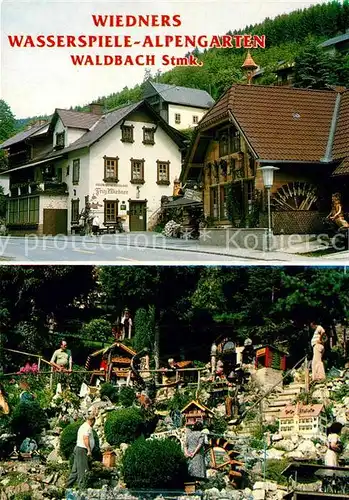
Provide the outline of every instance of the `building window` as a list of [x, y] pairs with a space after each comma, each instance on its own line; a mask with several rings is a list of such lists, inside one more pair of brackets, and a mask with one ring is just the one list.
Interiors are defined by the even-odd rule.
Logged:
[[176, 124], [180, 124], [181, 122], [181, 115], [179, 113], [175, 113], [175, 122]]
[[104, 179], [102, 179], [106, 182], [118, 182], [118, 162], [119, 158], [117, 157], [108, 157], [104, 156]]
[[75, 199], [77, 200], [71, 200], [71, 224], [78, 224], [80, 216], [79, 203], [79, 199]]
[[29, 223], [38, 223], [39, 221], [39, 197], [31, 197], [33, 198], [29, 198]]
[[198, 124], [199, 120], [199, 117], [197, 115], [193, 115], [193, 124]]
[[240, 143], [240, 135], [238, 130], [233, 128], [227, 128], [220, 132], [218, 137], [219, 143], [219, 156], [221, 157], [230, 154], [238, 152], [241, 150]]
[[168, 185], [170, 184], [169, 178], [170, 178], [169, 174], [170, 162], [168, 161], [161, 161], [157, 160], [157, 184]]
[[80, 175], [80, 159], [77, 159], [73, 160], [73, 177], [72, 181], [75, 185], [79, 183]]
[[229, 142], [227, 133], [225, 133], [221, 135], [219, 139], [219, 155], [220, 157], [225, 156], [229, 154]]
[[219, 207], [218, 202], [218, 187], [216, 186], [211, 188], [210, 204], [210, 214], [214, 219], [218, 219], [218, 211]]
[[114, 200], [112, 201], [108, 200], [104, 200], [104, 224], [114, 224], [117, 222], [118, 212], [118, 200]]
[[63, 132], [57, 133], [56, 134], [56, 149], [60, 149], [64, 148], [65, 144], [65, 135], [64, 130]]
[[9, 200], [8, 211], [8, 221], [9, 225], [36, 224], [38, 224], [39, 220], [39, 197], [29, 197], [16, 200]]
[[155, 131], [155, 130], [156, 129], [152, 128], [143, 127], [143, 144], [147, 144], [154, 145], [155, 143], [154, 137]]
[[56, 171], [56, 176], [57, 182], [61, 183], [63, 178], [62, 168], [57, 168]]
[[230, 185], [229, 184], [225, 184], [225, 185], [220, 186], [220, 216], [220, 220], [224, 220], [228, 219], [227, 203]]
[[133, 133], [134, 126], [133, 125], [131, 126], [122, 125], [121, 127], [122, 135], [121, 141], [124, 142], [128, 142], [132, 143], [134, 142]]
[[145, 182], [144, 177], [144, 164], [145, 160], [143, 159], [135, 159], [131, 158], [131, 183], [139, 184], [143, 184]]

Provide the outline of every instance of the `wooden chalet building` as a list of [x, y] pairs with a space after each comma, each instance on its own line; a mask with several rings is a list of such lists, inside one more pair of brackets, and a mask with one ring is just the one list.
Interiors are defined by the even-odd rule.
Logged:
[[210, 218], [211, 226], [219, 227], [231, 225], [235, 227], [266, 227], [266, 199], [262, 176], [258, 168], [268, 164], [279, 168], [274, 177], [274, 184], [271, 190], [274, 232], [289, 234], [322, 231], [323, 217], [329, 213], [331, 206], [331, 193], [340, 191], [345, 210], [349, 202], [349, 90], [338, 88], [321, 91], [285, 87], [236, 84], [229, 88], [216, 104], [210, 109], [200, 122], [185, 162], [181, 177], [182, 184], [193, 182], [202, 187], [205, 216]]

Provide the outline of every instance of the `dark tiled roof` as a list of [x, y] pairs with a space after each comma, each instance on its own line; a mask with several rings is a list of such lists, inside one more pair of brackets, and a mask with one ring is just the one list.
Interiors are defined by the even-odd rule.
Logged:
[[73, 128], [77, 128], [89, 130], [100, 118], [100, 115], [93, 114], [91, 113], [79, 112], [71, 110], [60, 109], [56, 109], [56, 112], [62, 121], [64, 126]]
[[229, 112], [233, 115], [242, 131], [259, 158], [267, 160], [283, 160], [311, 162], [319, 162], [325, 155], [337, 93], [331, 90], [323, 91], [272, 86], [244, 85], [233, 85], [203, 118], [197, 127], [201, 129], [207, 128], [229, 118]]
[[[76, 141], [64, 149], [59, 151], [59, 153], [66, 153], [92, 145], [96, 141], [106, 133], [119, 122], [131, 112], [139, 106], [140, 102], [134, 104], [128, 105], [106, 114], [101, 116], [98, 116], [98, 120], [93, 127]], [[51, 156], [56, 155], [53, 152]]]
[[30, 137], [41, 129], [45, 128], [48, 124], [48, 123], [43, 124], [41, 123], [42, 124], [33, 125], [31, 128], [18, 133], [12, 137], [8, 139], [1, 144], [0, 143], [0, 148], [6, 148], [12, 145], [22, 141]]
[[342, 34], [328, 40], [327, 40], [319, 45], [322, 47], [326, 47], [338, 44], [339, 43], [349, 40], [349, 31], [348, 31], [344, 34]]
[[349, 174], [349, 155], [347, 158], [342, 161], [334, 171], [332, 175], [334, 176], [341, 175], [345, 175]]
[[150, 82], [154, 88], [161, 96], [166, 102], [208, 109], [210, 107], [215, 103], [213, 99], [208, 92], [198, 89], [184, 87], [166, 84], [162, 84]]
[[139, 101], [139, 102], [122, 107], [108, 113], [100, 117], [96, 124], [87, 132], [76, 141], [67, 147], [58, 152], [54, 152], [48, 156], [53, 157], [58, 154], [67, 153], [90, 146], [99, 139], [136, 109], [143, 105], [147, 107], [151, 113], [155, 115], [159, 123], [177, 144], [182, 144], [183, 139], [182, 134], [168, 125], [145, 101]]

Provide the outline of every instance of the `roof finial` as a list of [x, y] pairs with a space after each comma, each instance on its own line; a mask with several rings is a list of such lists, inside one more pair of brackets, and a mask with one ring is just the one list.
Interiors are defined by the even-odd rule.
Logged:
[[251, 55], [249, 50], [248, 49], [247, 55], [244, 62], [241, 67], [242, 67], [242, 69], [247, 71], [247, 74], [246, 74], [248, 82], [248, 85], [251, 85], [251, 82], [254, 70], [255, 70], [259, 67], [258, 66], [254, 61]]

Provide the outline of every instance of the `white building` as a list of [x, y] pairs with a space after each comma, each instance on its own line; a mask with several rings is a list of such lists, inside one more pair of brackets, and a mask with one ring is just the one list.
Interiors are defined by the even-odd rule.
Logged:
[[213, 106], [214, 101], [208, 92], [202, 90], [172, 85], [155, 83], [149, 80], [144, 84], [144, 97], [169, 125], [179, 130], [183, 130], [195, 127], [206, 113], [209, 108]]
[[162, 196], [171, 196], [173, 192], [173, 181], [180, 176], [183, 147], [183, 136], [164, 121], [145, 100], [123, 107], [103, 115], [100, 106], [93, 105], [90, 113], [77, 112], [68, 110], [56, 110], [48, 126], [30, 132], [18, 134], [4, 143], [0, 147], [8, 152], [9, 169], [6, 173], [10, 180], [10, 194], [8, 216], [9, 231], [32, 232], [47, 234], [68, 233], [78, 225], [81, 212], [89, 202], [93, 215], [99, 215], [100, 225], [111, 226], [116, 225], [121, 217], [124, 229], [133, 231], [146, 230], [149, 218], [160, 206]]
[[279, 432], [285, 437], [295, 435], [297, 435], [309, 438], [314, 437], [318, 437], [322, 435], [326, 435], [326, 430], [327, 420], [324, 411], [324, 404], [303, 405], [298, 403], [295, 405], [287, 406], [281, 411], [279, 419]]

